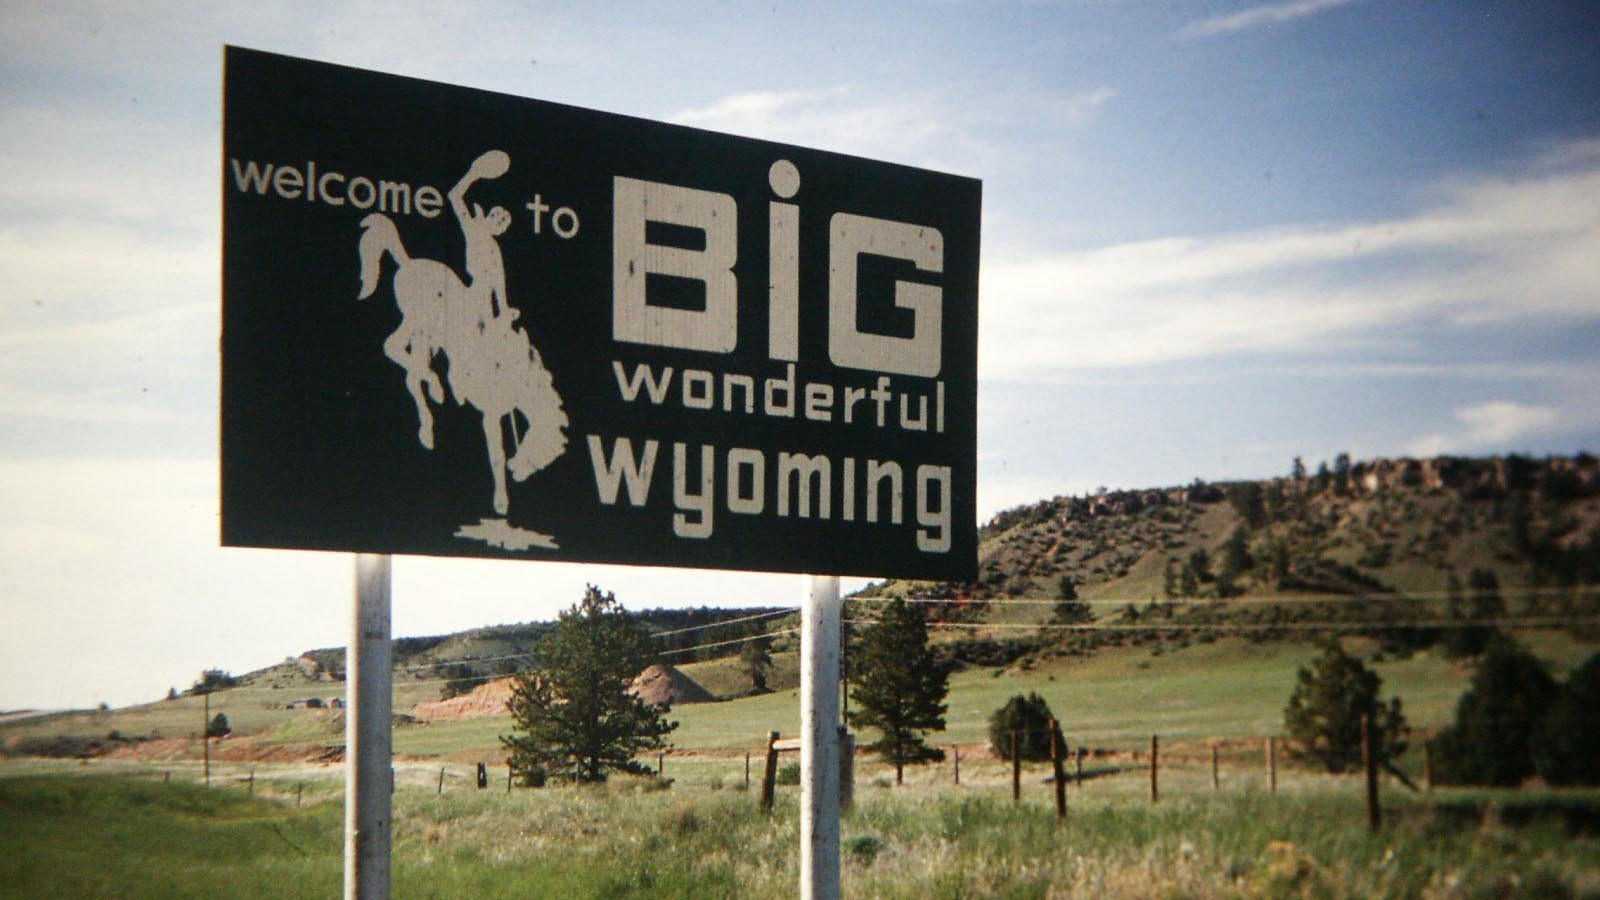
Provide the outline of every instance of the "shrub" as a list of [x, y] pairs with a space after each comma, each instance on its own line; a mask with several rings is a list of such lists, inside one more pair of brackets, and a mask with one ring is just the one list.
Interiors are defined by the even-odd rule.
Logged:
[[1536, 657], [1509, 639], [1497, 636], [1491, 643], [1467, 689], [1458, 702], [1454, 723], [1436, 738], [1436, 771], [1442, 783], [1515, 787], [1535, 772], [1529, 741], [1557, 693], [1556, 683]]
[[798, 785], [800, 782], [800, 765], [797, 763], [788, 763], [779, 767], [776, 773], [776, 783], [780, 785]]
[[[989, 725], [989, 738], [991, 748], [998, 758], [1009, 759], [1011, 755], [1012, 731], [1018, 732], [1018, 751], [1021, 758], [1029, 760], [1050, 760], [1053, 715], [1046, 701], [1037, 693], [1031, 692], [1026, 696], [1016, 695], [991, 715]], [[1066, 748], [1065, 740], [1058, 722], [1053, 733], [1059, 747]]]
[[1595, 717], [1600, 707], [1600, 654], [1595, 654], [1575, 671], [1560, 689], [1535, 732], [1531, 748], [1534, 761], [1541, 776], [1551, 785], [1600, 785], [1600, 720]]
[[863, 865], [871, 865], [883, 848], [882, 841], [871, 835], [858, 835], [847, 838], [843, 843], [843, 848], [846, 854], [850, 859]]

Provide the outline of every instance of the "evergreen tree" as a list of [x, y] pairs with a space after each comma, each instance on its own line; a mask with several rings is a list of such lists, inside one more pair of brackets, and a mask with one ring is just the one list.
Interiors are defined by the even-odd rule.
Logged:
[[770, 637], [763, 636], [746, 641], [740, 648], [739, 657], [742, 665], [751, 682], [751, 694], [762, 694], [770, 692], [767, 677], [773, 663], [770, 652], [771, 642]]
[[434, 674], [445, 679], [440, 696], [442, 700], [469, 693], [485, 680], [477, 676], [472, 666], [464, 663], [439, 663], [434, 665]]
[[[1046, 701], [1036, 692], [1030, 692], [1027, 696], [1015, 695], [990, 716], [988, 733], [991, 749], [997, 758], [1009, 760], [1011, 753], [1012, 731], [1017, 732], [1018, 754], [1024, 760], [1050, 760], [1051, 742], [1050, 725], [1053, 715]], [[1058, 722], [1054, 732], [1058, 746], [1065, 755], [1066, 742]]]
[[882, 609], [878, 621], [862, 630], [852, 674], [854, 707], [848, 717], [852, 725], [880, 730], [882, 739], [870, 747], [895, 765], [897, 784], [903, 783], [903, 765], [942, 757], [942, 753], [925, 745], [919, 732], [944, 730], [947, 705], [943, 702], [948, 691], [948, 668], [934, 654], [929, 645], [926, 616], [922, 608], [895, 597]]
[[1330, 640], [1321, 655], [1299, 671], [1296, 685], [1283, 714], [1294, 754], [1317, 761], [1333, 774], [1352, 770], [1361, 765], [1361, 718], [1368, 715], [1372, 740], [1380, 765], [1389, 766], [1406, 748], [1404, 737], [1408, 730], [1398, 698], [1392, 698], [1386, 706], [1379, 698], [1382, 679], [1342, 649], [1337, 640]]
[[1229, 499], [1236, 512], [1250, 529], [1260, 528], [1266, 521], [1266, 507], [1262, 488], [1259, 482], [1239, 482], [1229, 489]]
[[1600, 785], [1600, 654], [1594, 654], [1573, 673], [1559, 691], [1535, 733], [1532, 749], [1534, 761], [1541, 776], [1551, 785]]
[[1529, 741], [1556, 694], [1557, 685], [1536, 657], [1507, 638], [1496, 635], [1465, 692], [1458, 701], [1455, 722], [1436, 738], [1436, 773], [1442, 783], [1500, 786], [1516, 786], [1535, 772]]
[[1352, 465], [1350, 455], [1345, 452], [1341, 452], [1335, 457], [1333, 473], [1335, 491], [1340, 494], [1345, 494], [1349, 491]]
[[1058, 624], [1080, 624], [1092, 621], [1093, 615], [1090, 605], [1079, 600], [1075, 584], [1069, 575], [1062, 575], [1059, 582], [1057, 596], [1058, 600], [1053, 609], [1052, 622]]
[[535, 670], [520, 672], [512, 683], [512, 697], [508, 704], [517, 733], [499, 738], [510, 754], [512, 766], [530, 783], [547, 775], [582, 782], [603, 782], [609, 770], [648, 775], [649, 768], [635, 761], [636, 755], [666, 747], [665, 736], [678, 725], [666, 719], [667, 704], [647, 704], [630, 691], [631, 680], [655, 660], [656, 649], [648, 632], [617, 603], [614, 596], [589, 585], [582, 600], [560, 614], [555, 627], [538, 645]]
[[1453, 659], [1479, 655], [1487, 649], [1497, 631], [1493, 621], [1504, 615], [1505, 605], [1499, 590], [1498, 579], [1492, 570], [1476, 568], [1469, 573], [1467, 594], [1463, 596], [1460, 582], [1452, 572], [1447, 578], [1447, 592], [1450, 618], [1465, 624], [1451, 625], [1445, 640], [1446, 656]]
[[210, 693], [235, 687], [238, 683], [238, 678], [221, 669], [209, 669], [203, 671], [200, 678], [193, 684], [189, 692], [194, 695]]
[[229, 721], [224, 713], [219, 712], [208, 722], [205, 737], [222, 737], [230, 734], [232, 730]]
[[1248, 534], [1243, 525], [1235, 528], [1230, 537], [1223, 547], [1222, 560], [1217, 577], [1219, 597], [1225, 598], [1240, 593], [1236, 583], [1239, 577], [1253, 566], [1254, 560], [1248, 549]]

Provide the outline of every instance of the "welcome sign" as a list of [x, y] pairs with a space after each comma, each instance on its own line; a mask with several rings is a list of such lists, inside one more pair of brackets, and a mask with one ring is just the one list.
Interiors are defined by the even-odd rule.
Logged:
[[230, 47], [226, 51], [223, 169], [222, 543], [239, 546], [497, 557], [960, 580], [976, 576], [975, 442], [980, 182], [891, 164]]

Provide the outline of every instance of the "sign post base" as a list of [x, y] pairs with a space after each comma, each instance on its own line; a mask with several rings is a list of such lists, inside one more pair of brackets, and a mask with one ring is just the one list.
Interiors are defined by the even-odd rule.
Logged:
[[359, 554], [356, 558], [356, 589], [353, 630], [347, 652], [346, 757], [344, 897], [348, 900], [388, 900], [390, 887], [392, 788], [391, 561], [388, 555]]
[[801, 797], [801, 897], [805, 900], [837, 900], [841, 894], [840, 867], [840, 816], [839, 713], [841, 597], [838, 576], [808, 576], [808, 588], [801, 621]]

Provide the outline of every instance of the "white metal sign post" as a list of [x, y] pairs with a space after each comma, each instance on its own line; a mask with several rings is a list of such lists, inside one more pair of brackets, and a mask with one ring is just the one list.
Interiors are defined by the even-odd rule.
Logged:
[[391, 561], [389, 555], [357, 554], [353, 632], [347, 652], [346, 753], [344, 852], [344, 895], [347, 900], [387, 900], [390, 884], [392, 760], [391, 602]]
[[805, 900], [836, 900], [840, 895], [840, 792], [839, 731], [840, 629], [841, 613], [840, 580], [837, 576], [810, 576], [801, 622], [801, 860], [800, 874], [801, 896]]

